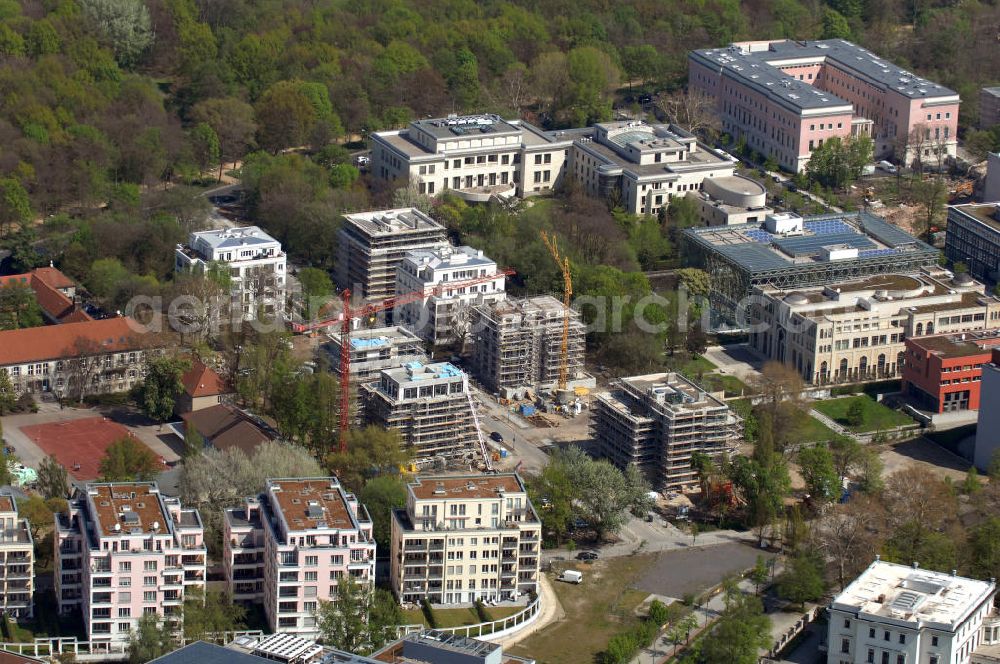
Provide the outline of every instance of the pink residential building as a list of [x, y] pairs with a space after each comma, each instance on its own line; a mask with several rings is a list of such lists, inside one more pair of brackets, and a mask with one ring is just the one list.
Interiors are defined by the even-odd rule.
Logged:
[[724, 132], [736, 137], [744, 137], [749, 148], [774, 159], [787, 171], [803, 171], [812, 151], [831, 138], [867, 134], [874, 140], [876, 159], [893, 158], [909, 166], [917, 158], [936, 165], [939, 155], [955, 156], [957, 141], [957, 127], [960, 99], [956, 92], [902, 69], [843, 39], [812, 41], [779, 40], [735, 43], [726, 48], [696, 50], [689, 54], [689, 90], [701, 92], [715, 99]]
[[324, 478], [270, 479], [263, 493], [247, 499], [242, 507], [226, 510], [224, 529], [224, 567], [231, 596], [235, 602], [263, 604], [271, 630], [314, 635], [318, 632], [316, 614], [320, 602], [336, 597], [338, 584], [349, 574], [360, 585], [370, 587], [374, 584], [376, 547], [372, 532], [372, 523], [367, 511], [354, 495], [346, 492], [335, 477]]
[[155, 483], [88, 484], [69, 504], [68, 513], [57, 513], [55, 527], [55, 588], [61, 614], [81, 609], [88, 640], [95, 641], [120, 642], [126, 640], [143, 615], [152, 614], [180, 619], [183, 602], [188, 593], [203, 594], [206, 574], [206, 553], [203, 524], [197, 510], [183, 509], [177, 499], [163, 496]]

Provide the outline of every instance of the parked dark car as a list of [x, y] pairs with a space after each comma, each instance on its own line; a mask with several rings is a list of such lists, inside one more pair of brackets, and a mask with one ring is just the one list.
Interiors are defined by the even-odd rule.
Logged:
[[596, 552], [592, 551], [581, 551], [576, 556], [578, 560], [587, 561], [591, 561], [596, 560], [600, 557]]
[[503, 443], [504, 440], [502, 435], [498, 431], [494, 431], [489, 434], [490, 439], [498, 443]]

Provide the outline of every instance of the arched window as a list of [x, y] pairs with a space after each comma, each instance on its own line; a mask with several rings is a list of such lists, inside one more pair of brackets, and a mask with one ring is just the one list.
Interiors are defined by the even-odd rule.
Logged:
[[838, 377], [843, 379], [847, 377], [848, 367], [848, 362], [847, 358], [843, 358], [840, 363], [840, 367], [838, 373]]
[[825, 361], [823, 361], [820, 366], [820, 372], [819, 370], [820, 378], [820, 382], [825, 382], [829, 379], [828, 372], [828, 363]]
[[929, 336], [930, 335], [934, 333], [934, 326], [933, 322], [928, 322], [926, 332]]
[[918, 323], [916, 327], [916, 332], [914, 333], [918, 336], [924, 335], [923, 334], [923, 327], [924, 329], [923, 323]]
[[861, 356], [859, 363], [859, 377], [863, 378], [867, 376], [868, 360], [867, 356]]
[[886, 375], [886, 358], [885, 354], [879, 354], [877, 361], [877, 372], [880, 377]]

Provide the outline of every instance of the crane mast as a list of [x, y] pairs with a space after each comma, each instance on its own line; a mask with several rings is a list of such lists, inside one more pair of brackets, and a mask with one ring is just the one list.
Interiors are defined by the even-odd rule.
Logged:
[[562, 274], [564, 283], [563, 312], [563, 325], [560, 354], [558, 389], [563, 390], [567, 389], [568, 379], [568, 347], [570, 312], [572, 292], [572, 280], [569, 259], [559, 253], [556, 237], [550, 235], [543, 230], [541, 234], [544, 243], [553, 257]]

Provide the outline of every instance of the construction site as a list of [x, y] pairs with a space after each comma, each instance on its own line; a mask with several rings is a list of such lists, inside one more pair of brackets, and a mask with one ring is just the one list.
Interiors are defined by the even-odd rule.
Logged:
[[619, 379], [609, 391], [596, 395], [591, 427], [600, 455], [622, 469], [634, 464], [644, 473], [652, 486], [661, 490], [678, 491], [697, 485], [697, 471], [692, 466], [692, 454], [703, 453], [716, 460], [735, 450], [742, 430], [742, 421], [725, 403], [678, 373], [658, 373]]
[[[564, 360], [567, 373], [567, 390], [578, 387], [591, 388], [595, 386], [594, 378], [584, 372], [585, 328], [577, 311], [564, 309], [564, 305], [552, 296], [538, 296], [477, 306], [472, 309], [472, 328], [475, 332], [471, 356], [471, 368], [484, 387], [506, 399], [524, 399], [532, 392], [555, 392]], [[564, 320], [569, 318], [565, 354], [562, 349]]]
[[377, 381], [359, 386], [364, 404], [365, 423], [399, 431], [404, 445], [410, 448], [412, 456], [418, 464], [436, 460], [448, 462], [459, 460], [467, 464], [473, 464], [478, 453], [483, 453], [485, 463], [489, 466], [493, 457], [486, 452], [467, 378], [464, 372], [448, 362], [425, 364], [415, 360], [400, 367], [382, 370]]
[[395, 209], [344, 215], [344, 224], [338, 234], [338, 256], [336, 281], [341, 288], [354, 290], [362, 297], [367, 299], [392, 297], [396, 291], [397, 267], [408, 253], [419, 249], [430, 250], [446, 248], [448, 244], [444, 227], [416, 208]]

